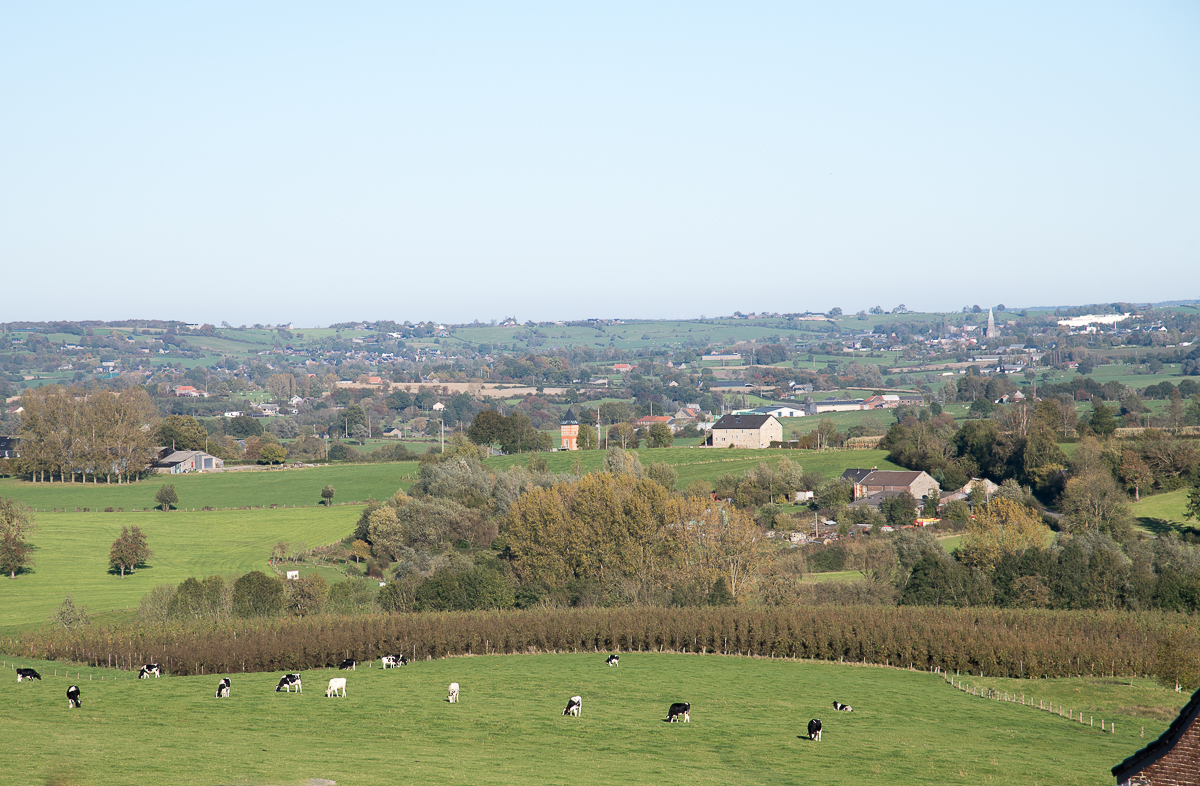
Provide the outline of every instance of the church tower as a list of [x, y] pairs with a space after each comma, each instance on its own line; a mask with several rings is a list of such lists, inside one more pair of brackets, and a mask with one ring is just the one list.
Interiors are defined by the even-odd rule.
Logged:
[[999, 333], [995, 323], [992, 309], [989, 307], [989, 312], [986, 331], [986, 337], [990, 339], [998, 337]]
[[568, 409], [563, 419], [560, 423], [561, 450], [578, 450], [578, 445], [579, 423], [575, 417], [571, 408]]

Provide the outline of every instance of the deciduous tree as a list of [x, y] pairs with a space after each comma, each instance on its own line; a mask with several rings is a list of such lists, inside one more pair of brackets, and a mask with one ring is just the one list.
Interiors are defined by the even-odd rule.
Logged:
[[163, 511], [167, 511], [172, 506], [177, 504], [179, 500], [173, 484], [163, 484], [157, 492], [155, 498], [157, 503], [161, 506]]
[[131, 574], [136, 567], [145, 563], [154, 554], [148, 547], [146, 536], [136, 525], [131, 527], [123, 526], [119, 536], [110, 548], [110, 566], [119, 571], [122, 579], [127, 569]]

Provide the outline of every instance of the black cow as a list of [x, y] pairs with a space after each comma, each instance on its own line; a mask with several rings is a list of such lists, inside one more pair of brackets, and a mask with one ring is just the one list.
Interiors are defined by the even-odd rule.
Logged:
[[342, 661], [338, 666], [339, 670], [356, 670], [356, 663], [355, 659], [349, 658]]
[[849, 705], [843, 704], [834, 700], [833, 705], [836, 711], [841, 711], [852, 712], [853, 708]]
[[146, 664], [142, 666], [137, 679], [147, 679], [151, 677], [157, 678], [161, 676], [161, 669], [160, 664], [155, 663], [153, 664]]
[[615, 654], [610, 654], [606, 661], [606, 665], [615, 667], [619, 665], [619, 655]]
[[42, 679], [40, 674], [35, 670], [31, 668], [18, 668], [16, 671], [18, 684], [24, 680], [29, 679], [35, 679], [40, 681]]
[[302, 685], [301, 674], [297, 673], [291, 674], [287, 674], [281, 677], [277, 686], [276, 692], [280, 692], [285, 690], [290, 693], [291, 688], [294, 684], [302, 694]]
[[676, 722], [682, 719], [682, 722], [690, 722], [690, 703], [684, 702], [682, 703], [673, 703], [669, 708], [667, 722]]
[[581, 696], [570, 697], [568, 704], [561, 715], [572, 715], [577, 717], [581, 715]]
[[67, 691], [67, 696], [69, 704], [69, 708], [81, 708], [80, 695], [80, 691], [78, 687], [72, 684]]
[[808, 724], [808, 733], [810, 740], [819, 742], [821, 739], [822, 723], [820, 719], [811, 719]]
[[231, 680], [227, 677], [221, 680], [218, 684], [218, 687], [216, 693], [216, 698], [221, 698], [228, 697], [231, 692]]

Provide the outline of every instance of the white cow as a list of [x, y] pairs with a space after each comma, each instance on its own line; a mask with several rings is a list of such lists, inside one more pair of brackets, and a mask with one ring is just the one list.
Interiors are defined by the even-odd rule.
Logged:
[[579, 717], [581, 714], [581, 707], [582, 697], [577, 695], [570, 698], [568, 704], [562, 713], [564, 716], [569, 715]]
[[453, 703], [458, 703], [459, 701], [460, 684], [456, 682], [451, 682], [448, 688], [448, 702]]
[[326, 697], [331, 697], [339, 695], [345, 698], [347, 680], [343, 677], [339, 678], [334, 678], [330, 679], [326, 693]]

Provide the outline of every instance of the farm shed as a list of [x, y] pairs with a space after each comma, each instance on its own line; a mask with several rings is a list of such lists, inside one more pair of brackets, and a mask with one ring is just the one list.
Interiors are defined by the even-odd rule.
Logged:
[[1158, 739], [1111, 769], [1119, 786], [1200, 786], [1200, 690], [1197, 690], [1169, 727]]

